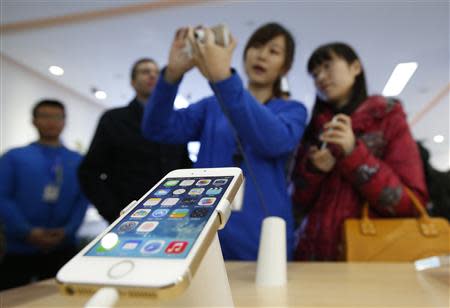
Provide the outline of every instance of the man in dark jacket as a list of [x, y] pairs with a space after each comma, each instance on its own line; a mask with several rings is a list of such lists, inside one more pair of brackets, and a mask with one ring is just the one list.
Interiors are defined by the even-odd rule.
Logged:
[[0, 220], [0, 264], [6, 251], [5, 237], [4, 234], [3, 226], [1, 222]]
[[136, 93], [136, 97], [125, 107], [109, 110], [102, 115], [88, 152], [79, 168], [79, 177], [82, 189], [90, 200], [96, 207], [102, 216], [111, 223], [119, 216], [121, 210], [132, 201], [139, 198], [171, 170], [191, 167], [191, 162], [188, 156], [186, 145], [166, 145], [148, 141], [141, 134], [140, 126], [143, 114], [143, 108], [151, 94], [158, 78], [159, 72], [158, 66], [153, 59], [145, 58], [137, 61], [133, 66], [131, 73], [131, 84]]

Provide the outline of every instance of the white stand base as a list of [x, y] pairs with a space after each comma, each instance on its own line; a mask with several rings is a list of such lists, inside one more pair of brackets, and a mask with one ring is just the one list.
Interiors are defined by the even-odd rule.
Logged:
[[[201, 263], [191, 283], [185, 292], [179, 296], [173, 299], [151, 300], [145, 300], [145, 306], [150, 307], [234, 307], [232, 295], [228, 279], [218, 236], [217, 232]], [[121, 215], [125, 214], [135, 203], [135, 200], [121, 211]], [[99, 307], [94, 305], [91, 307]]]
[[216, 234], [199, 267], [191, 283], [184, 293], [173, 299], [167, 299], [155, 300], [135, 298], [127, 298], [119, 299], [119, 294], [115, 288], [104, 288], [100, 290], [85, 304], [84, 308], [98, 308], [100, 307], [107, 308], [127, 306], [138, 307], [234, 307], [233, 300], [220, 245], [217, 234]]
[[[234, 307], [232, 295], [220, 246], [218, 235], [216, 234], [190, 285], [186, 291], [177, 298], [155, 302], [156, 306], [163, 307], [218, 307]], [[149, 302], [149, 306], [154, 303]]]

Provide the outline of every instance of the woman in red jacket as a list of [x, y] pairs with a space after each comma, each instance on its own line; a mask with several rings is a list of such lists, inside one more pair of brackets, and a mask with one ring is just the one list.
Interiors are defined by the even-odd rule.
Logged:
[[418, 150], [410, 132], [402, 106], [398, 101], [380, 96], [367, 96], [364, 72], [360, 60], [351, 47], [342, 43], [332, 43], [320, 47], [314, 51], [308, 62], [308, 70], [314, 80], [317, 91], [316, 101], [311, 120], [298, 153], [294, 179], [295, 187], [294, 204], [301, 208], [304, 218], [299, 229], [299, 242], [295, 256], [299, 260], [338, 260], [342, 253], [342, 231], [344, 219], [361, 216], [362, 206], [366, 200], [370, 205], [370, 215], [374, 217], [416, 216], [416, 210], [405, 192], [404, 187], [410, 188], [422, 201], [426, 201], [428, 197]]

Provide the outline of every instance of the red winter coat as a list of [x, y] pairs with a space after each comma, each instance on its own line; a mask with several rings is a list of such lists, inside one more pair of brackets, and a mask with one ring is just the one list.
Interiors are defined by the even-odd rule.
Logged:
[[422, 165], [417, 147], [409, 129], [403, 109], [399, 103], [380, 96], [368, 97], [351, 115], [352, 127], [357, 141], [352, 153], [345, 157], [337, 151], [337, 147], [330, 144], [330, 148], [337, 161], [335, 167], [328, 173], [322, 173], [313, 167], [307, 156], [310, 145], [320, 145], [318, 138], [325, 123], [330, 121], [334, 115], [331, 109], [326, 109], [311, 120], [312, 132], [299, 149], [297, 164], [294, 176], [295, 189], [293, 198], [295, 206], [300, 206], [307, 214], [299, 230], [299, 242], [296, 252], [296, 260], [337, 260], [340, 254], [343, 221], [348, 218], [361, 217], [362, 204], [369, 200], [371, 217], [414, 216], [418, 214], [404, 190], [404, 186], [410, 188], [423, 203], [428, 197]]

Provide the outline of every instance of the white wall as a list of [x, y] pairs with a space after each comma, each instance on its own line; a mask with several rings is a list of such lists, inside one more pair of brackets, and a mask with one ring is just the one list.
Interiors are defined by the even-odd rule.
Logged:
[[69, 148], [83, 152], [87, 150], [96, 127], [99, 117], [105, 108], [98, 104], [60, 85], [51, 79], [30, 70], [17, 63], [5, 56], [0, 55], [0, 154], [14, 147], [21, 146], [36, 140], [38, 136], [35, 129], [31, 123], [31, 111], [34, 104], [41, 99], [46, 98], [58, 99], [65, 104], [67, 116], [66, 125], [62, 135], [63, 142]]

